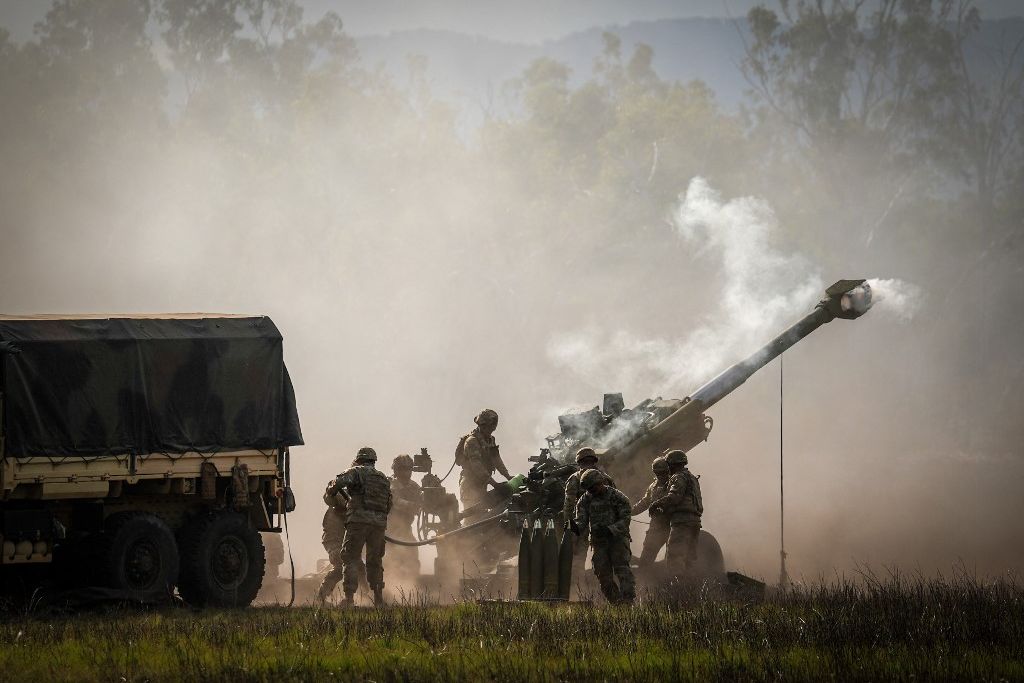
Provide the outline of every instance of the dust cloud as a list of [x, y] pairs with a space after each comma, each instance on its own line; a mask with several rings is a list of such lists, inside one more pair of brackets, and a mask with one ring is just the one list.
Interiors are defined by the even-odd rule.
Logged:
[[[510, 470], [523, 472], [563, 408], [598, 404], [603, 391], [623, 391], [630, 406], [650, 396], [683, 397], [728, 364], [748, 354], [814, 305], [826, 285], [839, 278], [894, 276], [871, 283], [881, 304], [858, 321], [834, 321], [785, 354], [786, 535], [790, 574], [812, 578], [869, 564], [946, 571], [959, 562], [988, 574], [1021, 567], [1024, 532], [1021, 324], [1019, 246], [965, 258], [966, 236], [916, 230], [934, 215], [902, 215], [868, 245], [858, 236], [876, 228], [879, 212], [845, 213], [780, 169], [777, 176], [758, 168], [709, 122], [740, 125], [698, 86], [651, 86], [674, 112], [669, 133], [688, 141], [674, 157], [663, 142], [655, 173], [649, 140], [625, 134], [594, 140], [604, 109], [576, 104], [556, 69], [538, 67], [517, 91], [526, 113], [495, 114], [477, 131], [460, 130], [457, 111], [429, 96], [429, 79], [410, 62], [410, 73], [392, 78], [361, 62], [353, 44], [330, 19], [310, 18], [286, 35], [238, 31], [238, 43], [205, 61], [184, 59], [122, 3], [100, 3], [85, 21], [102, 40], [62, 46], [59, 30], [37, 35], [38, 51], [4, 46], [1, 192], [0, 309], [7, 313], [211, 311], [270, 315], [281, 330], [307, 445], [294, 450], [293, 477], [299, 507], [288, 521], [299, 573], [312, 571], [319, 557], [322, 488], [365, 444], [375, 447], [386, 472], [394, 455], [429, 448], [438, 474], [448, 472], [458, 440], [484, 406], [502, 415], [497, 437]], [[779, 501], [778, 360], [715, 408], [712, 438], [691, 453], [691, 469], [702, 475], [706, 527], [720, 539], [729, 567], [773, 580], [778, 567]], [[574, 113], [567, 124], [559, 119], [551, 101]], [[456, 491], [457, 470], [445, 483]]]

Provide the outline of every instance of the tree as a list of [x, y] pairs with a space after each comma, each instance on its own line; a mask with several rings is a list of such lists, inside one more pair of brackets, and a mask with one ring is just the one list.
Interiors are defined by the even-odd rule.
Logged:
[[950, 183], [966, 183], [988, 216], [1009, 187], [1008, 182], [1024, 163], [1013, 122], [1024, 106], [1024, 60], [1021, 55], [1023, 36], [984, 59], [974, 58], [972, 41], [980, 27], [980, 14], [969, 0], [884, 0], [871, 4], [863, 0], [781, 1], [782, 17], [761, 5], [748, 14], [752, 37], [742, 69], [759, 103], [789, 126], [816, 174], [831, 179], [833, 192], [838, 195], [857, 185], [856, 179], [873, 172], [889, 190], [883, 205], [897, 199], [910, 176], [935, 175], [932, 186], [947, 189]]

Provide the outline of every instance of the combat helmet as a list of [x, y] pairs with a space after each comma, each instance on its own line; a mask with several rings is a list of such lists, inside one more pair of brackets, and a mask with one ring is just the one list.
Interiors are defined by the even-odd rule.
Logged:
[[370, 447], [362, 447], [357, 451], [356, 461], [363, 461], [375, 463], [377, 459], [377, 455], [374, 449]]
[[392, 470], [403, 469], [413, 469], [414, 463], [413, 458], [406, 454], [400, 454], [393, 459], [392, 466]]
[[575, 456], [575, 462], [581, 465], [583, 460], [590, 458], [596, 462], [598, 459], [596, 452], [593, 448], [587, 447], [583, 447], [578, 450]]
[[474, 422], [479, 425], [488, 423], [495, 424], [498, 422], [498, 416], [497, 412], [491, 409], [484, 409], [474, 418]]
[[681, 465], [686, 467], [688, 464], [688, 459], [686, 453], [681, 450], [670, 450], [664, 457], [666, 462], [669, 467], [677, 466]]
[[660, 456], [662, 457], [655, 458], [652, 463], [652, 472], [656, 475], [663, 474], [667, 474], [669, 470], [669, 465], [665, 456]]
[[580, 481], [582, 488], [589, 491], [590, 489], [599, 484], [607, 483], [607, 479], [603, 473], [595, 469], [585, 471]]

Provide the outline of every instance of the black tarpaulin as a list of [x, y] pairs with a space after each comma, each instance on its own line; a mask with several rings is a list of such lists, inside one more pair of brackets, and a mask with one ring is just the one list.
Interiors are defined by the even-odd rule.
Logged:
[[302, 444], [294, 393], [283, 359], [282, 336], [268, 317], [154, 317], [150, 318], [0, 319], [0, 386], [3, 392], [3, 422], [6, 454], [16, 456], [83, 456], [108, 454], [207, 451], [249, 448], [268, 449]]

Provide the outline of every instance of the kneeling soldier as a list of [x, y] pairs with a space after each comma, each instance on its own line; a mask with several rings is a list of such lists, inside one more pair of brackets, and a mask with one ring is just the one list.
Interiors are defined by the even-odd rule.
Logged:
[[[383, 604], [383, 558], [385, 551], [385, 534], [388, 514], [393, 503], [388, 477], [373, 467], [378, 457], [372, 448], [364, 447], [359, 450], [353, 467], [338, 476], [328, 489], [328, 493], [339, 493], [349, 500], [344, 542], [341, 553], [344, 567], [342, 584], [345, 594], [344, 606], [352, 606], [358, 585], [359, 577], [365, 570], [368, 584], [373, 591], [375, 605]], [[366, 559], [365, 566], [361, 557], [364, 545], [366, 549]]]
[[577, 529], [585, 529], [589, 527], [593, 569], [603, 593], [609, 602], [631, 604], [635, 597], [635, 581], [630, 566], [631, 556], [629, 527], [631, 516], [630, 502], [626, 496], [609, 485], [606, 476], [596, 469], [586, 471], [580, 479], [581, 487], [586, 491], [580, 498], [575, 510], [575, 522]]

